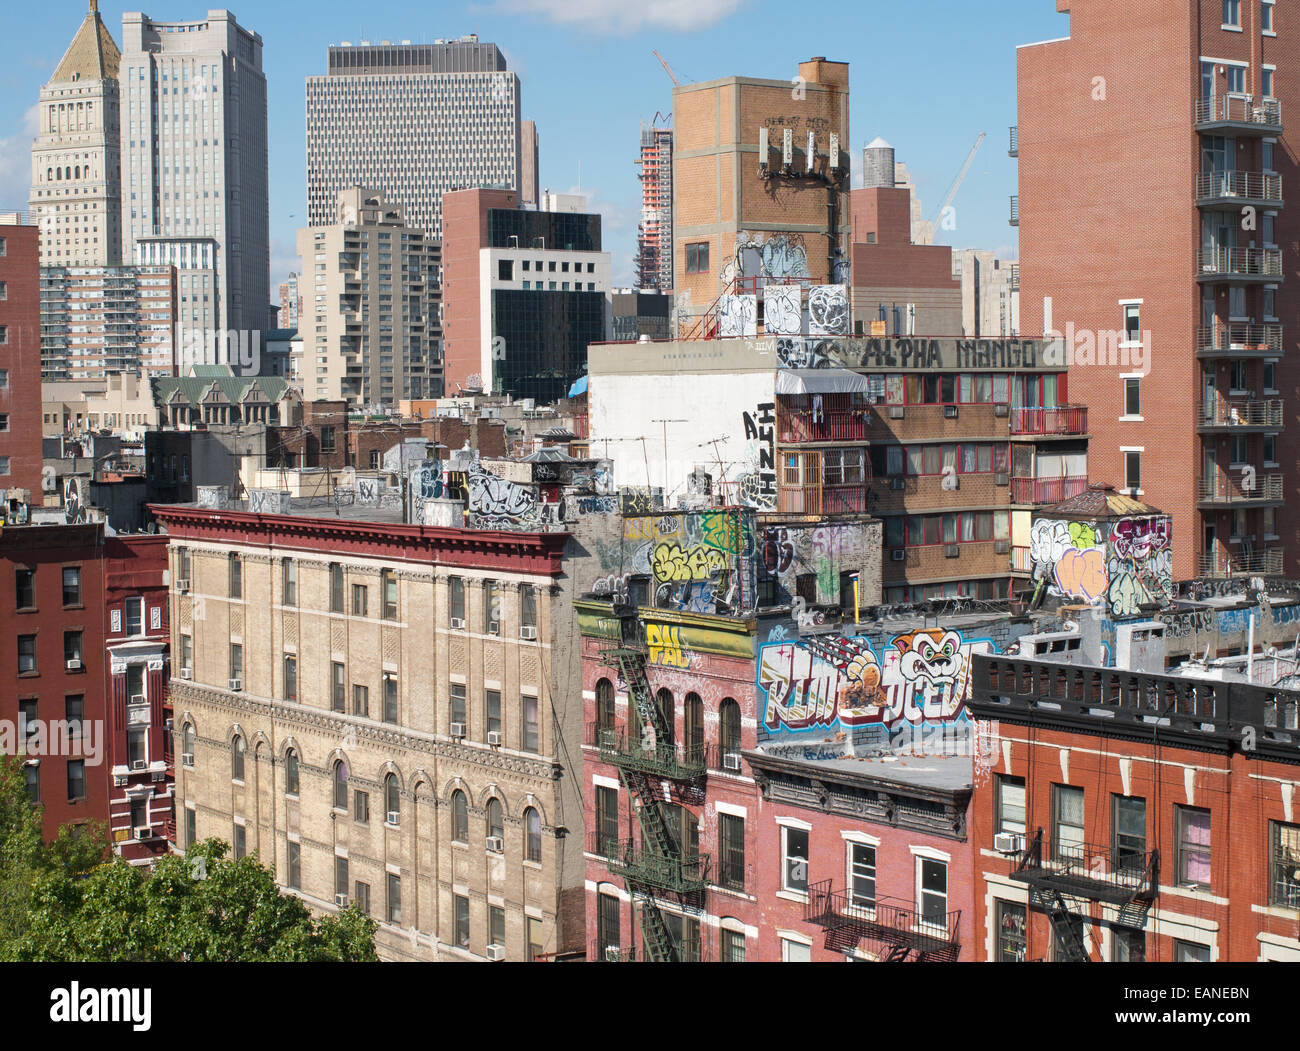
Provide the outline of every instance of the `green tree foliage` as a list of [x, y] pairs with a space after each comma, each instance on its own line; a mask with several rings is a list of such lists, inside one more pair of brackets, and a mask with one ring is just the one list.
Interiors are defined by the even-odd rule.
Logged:
[[0, 756], [0, 960], [87, 962], [245, 961], [250, 962], [366, 962], [376, 960], [373, 941], [377, 924], [354, 905], [337, 917], [315, 918], [302, 900], [281, 893], [271, 872], [254, 856], [229, 860], [227, 844], [214, 838], [192, 846], [184, 856], [172, 854], [159, 858], [151, 872], [130, 865], [110, 852], [103, 829], [75, 835], [65, 828], [52, 844], [41, 843], [40, 811], [27, 801], [21, 763]]

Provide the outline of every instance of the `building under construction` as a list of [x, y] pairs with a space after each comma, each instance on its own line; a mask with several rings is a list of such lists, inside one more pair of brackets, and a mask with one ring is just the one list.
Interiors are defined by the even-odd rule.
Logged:
[[638, 164], [642, 189], [642, 217], [638, 227], [637, 253], [634, 262], [637, 287], [662, 292], [672, 291], [673, 285], [673, 209], [672, 186], [673, 135], [671, 128], [652, 125], [642, 125]]

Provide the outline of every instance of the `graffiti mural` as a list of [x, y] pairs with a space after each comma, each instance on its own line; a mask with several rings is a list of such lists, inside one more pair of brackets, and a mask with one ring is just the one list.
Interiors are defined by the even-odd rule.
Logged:
[[625, 597], [631, 577], [648, 577], [653, 587], [651, 597], [655, 607], [690, 612], [716, 612], [720, 603], [732, 612], [748, 611], [756, 608], [755, 537], [755, 512], [711, 510], [623, 517], [622, 542], [616, 565], [609, 565], [603, 553], [606, 570], [593, 587], [593, 592]]
[[816, 285], [810, 287], [808, 296], [809, 326], [808, 330], [810, 335], [847, 335], [849, 331], [848, 291], [845, 285]]
[[[835, 525], [769, 527], [762, 531], [759, 553], [760, 568], [764, 576], [776, 578], [775, 603], [779, 605], [793, 604], [798, 596], [798, 579], [812, 576], [816, 585], [814, 603], [822, 605], [837, 605], [841, 598], [841, 584], [844, 574], [855, 572], [870, 574], [870, 567], [878, 560], [881, 540], [879, 525], [874, 523], [844, 523]], [[865, 594], [861, 600], [868, 605]]]
[[1143, 605], [1168, 605], [1173, 599], [1171, 536], [1171, 522], [1167, 516], [1125, 517], [1114, 521], [1080, 522], [1041, 518], [1032, 523], [1030, 551], [1035, 577], [1046, 585], [1049, 595], [1105, 607], [1109, 616], [1119, 618], [1138, 616]]
[[757, 297], [753, 295], [731, 295], [720, 297], [718, 308], [718, 337], [752, 337], [757, 335]]
[[834, 635], [809, 636], [796, 641], [769, 642], [760, 648], [757, 677], [762, 725], [772, 735], [872, 727], [878, 727], [880, 742], [915, 744], [917, 729], [941, 730], [943, 740], [970, 739], [971, 721], [965, 704], [970, 696], [971, 654], [996, 652], [993, 642], [986, 638], [971, 639], [952, 629], [918, 629], [892, 637], [879, 654], [869, 638]]
[[469, 472], [469, 491], [468, 510], [474, 517], [475, 525], [502, 528], [522, 528], [534, 516], [536, 509], [536, 498], [531, 488], [513, 483], [483, 470], [476, 463]]
[[648, 623], [645, 626], [649, 664], [685, 669], [690, 667], [691, 662], [682, 645], [679, 627], [672, 625], [660, 625]]
[[776, 339], [776, 352], [780, 367], [796, 369], [832, 368], [832, 362], [823, 349], [823, 341], [817, 340], [785, 337]]
[[728, 565], [724, 553], [701, 545], [690, 549], [683, 549], [675, 540], [656, 544], [651, 561], [651, 565], [655, 579], [660, 583], [708, 580], [713, 573], [724, 571]]
[[799, 335], [802, 331], [802, 315], [801, 286], [797, 284], [782, 285], [769, 283], [763, 288], [764, 308], [764, 325], [766, 334], [783, 335]]
[[741, 230], [738, 235], [734, 257], [723, 266], [720, 272], [720, 282], [723, 289], [733, 288], [736, 278], [764, 278], [782, 280], [794, 278], [811, 278], [805, 245], [801, 236], [796, 234], [769, 236]]
[[247, 491], [247, 510], [251, 513], [276, 514], [289, 514], [291, 507], [291, 494], [287, 491], [254, 488]]
[[741, 502], [762, 509], [774, 510], [777, 504], [775, 458], [775, 402], [758, 403], [755, 413], [743, 412], [743, 427], [751, 463], [755, 465], [756, 491], [747, 492], [742, 484]]

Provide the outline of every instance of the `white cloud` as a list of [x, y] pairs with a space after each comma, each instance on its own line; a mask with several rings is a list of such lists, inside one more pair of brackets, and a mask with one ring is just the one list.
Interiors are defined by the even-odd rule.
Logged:
[[494, 13], [534, 15], [562, 25], [573, 26], [594, 32], [624, 35], [650, 28], [687, 32], [702, 30], [724, 19], [737, 11], [746, 0], [645, 0], [641, 3], [631, 4], [626, 0], [499, 0], [492, 9]]
[[279, 305], [279, 284], [286, 280], [290, 272], [300, 272], [301, 264], [295, 243], [272, 239], [270, 247], [270, 267], [271, 299]]
[[34, 104], [24, 112], [21, 129], [18, 133], [0, 140], [0, 209], [27, 211], [31, 180], [31, 145], [39, 130], [39, 106]]

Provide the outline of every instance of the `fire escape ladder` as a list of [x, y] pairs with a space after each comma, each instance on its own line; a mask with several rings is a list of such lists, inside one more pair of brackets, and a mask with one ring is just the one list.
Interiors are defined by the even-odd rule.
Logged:
[[1089, 962], [1089, 955], [1080, 932], [1082, 917], [1070, 909], [1060, 891], [1054, 888], [1047, 888], [1038, 890], [1037, 896], [1048, 917], [1051, 927], [1063, 949], [1063, 954], [1065, 962]]
[[645, 952], [649, 962], [680, 962], [679, 953], [659, 907], [653, 899], [639, 894], [637, 898], [637, 914], [642, 935]]

